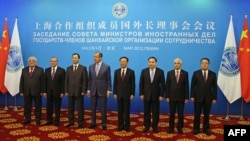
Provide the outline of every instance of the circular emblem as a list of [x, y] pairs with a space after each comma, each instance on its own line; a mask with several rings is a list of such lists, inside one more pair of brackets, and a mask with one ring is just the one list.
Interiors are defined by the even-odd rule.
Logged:
[[11, 46], [9, 52], [7, 63], [7, 71], [13, 73], [19, 71], [21, 69], [22, 69], [23, 64], [21, 51], [20, 48], [21, 47], [15, 46]]
[[126, 16], [128, 12], [128, 10], [127, 6], [123, 3], [117, 3], [113, 6], [112, 10], [113, 16], [117, 18], [122, 18]]
[[225, 49], [222, 57], [222, 59], [220, 67], [220, 72], [227, 76], [234, 76], [238, 74], [239, 72], [239, 66], [237, 56], [236, 49], [235, 47], [232, 47]]

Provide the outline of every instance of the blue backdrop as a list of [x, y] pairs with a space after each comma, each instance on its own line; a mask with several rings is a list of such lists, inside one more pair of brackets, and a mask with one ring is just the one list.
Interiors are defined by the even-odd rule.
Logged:
[[[237, 46], [239, 42], [245, 14], [249, 14], [250, 1], [246, 0], [188, 0], [126, 0], [119, 1], [115, 0], [104, 1], [102, 0], [76, 0], [72, 1], [64, 0], [28, 0], [24, 1], [16, 0], [0, 0], [0, 27], [3, 27], [5, 17], [8, 17], [9, 32], [11, 36], [16, 16], [18, 19], [18, 23], [23, 57], [25, 66], [27, 66], [27, 58], [32, 55], [36, 56], [38, 60], [38, 65], [44, 68], [49, 67], [49, 60], [51, 56], [57, 56], [59, 60], [59, 65], [65, 68], [71, 64], [71, 56], [73, 52], [78, 52], [81, 56], [80, 64], [87, 66], [93, 63], [93, 53], [98, 50], [104, 53], [103, 61], [111, 66], [112, 80], [114, 71], [119, 67], [119, 58], [124, 55], [130, 58], [129, 67], [135, 70], [136, 76], [136, 96], [131, 105], [131, 112], [139, 112], [143, 111], [143, 103], [139, 98], [139, 80], [141, 69], [147, 67], [147, 58], [150, 56], [156, 56], [158, 60], [157, 66], [161, 68], [166, 72], [173, 68], [173, 58], [180, 57], [183, 61], [183, 68], [189, 72], [189, 80], [191, 84], [191, 77], [194, 71], [200, 68], [200, 59], [207, 56], [211, 61], [210, 69], [216, 72], [218, 72], [226, 37], [230, 16], [232, 13]], [[212, 114], [225, 114], [227, 102], [223, 94], [218, 89], [218, 102], [212, 106]], [[230, 114], [240, 114], [241, 102], [241, 98], [230, 105]], [[108, 110], [116, 110], [116, 102], [112, 96], [108, 101]], [[193, 113], [193, 103], [189, 101], [185, 108], [185, 113]], [[161, 101], [161, 112], [168, 112], [168, 103]], [[244, 102], [244, 115], [250, 115], [250, 105]], [[85, 108], [90, 109], [90, 99], [85, 96]], [[13, 105], [15, 99], [8, 94], [8, 104]], [[18, 94], [17, 99], [17, 105], [23, 105], [23, 99]], [[67, 108], [67, 97], [63, 97], [63, 108]], [[5, 105], [4, 96], [0, 94], [0, 104]], [[47, 99], [43, 98], [43, 105], [44, 107]]]

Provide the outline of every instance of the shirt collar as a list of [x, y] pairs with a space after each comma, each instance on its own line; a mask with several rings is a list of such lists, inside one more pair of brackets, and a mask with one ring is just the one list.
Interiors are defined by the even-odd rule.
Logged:
[[54, 67], [55, 70], [57, 70], [57, 66], [53, 67], [51, 67], [51, 69], [52, 71]]

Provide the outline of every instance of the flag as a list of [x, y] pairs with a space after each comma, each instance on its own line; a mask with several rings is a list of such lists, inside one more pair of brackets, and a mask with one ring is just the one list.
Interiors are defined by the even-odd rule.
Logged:
[[9, 33], [8, 29], [7, 18], [6, 18], [4, 23], [4, 27], [2, 35], [2, 45], [0, 49], [0, 58], [1, 56], [0, 63], [0, 92], [4, 94], [8, 92], [8, 91], [5, 86], [4, 83], [5, 75], [6, 65], [8, 57], [9, 49], [10, 45], [9, 38]]
[[235, 37], [234, 32], [232, 17], [232, 14], [230, 17], [230, 21], [227, 33], [226, 41], [225, 42], [224, 51], [223, 53], [219, 71], [218, 74], [218, 78], [217, 83], [222, 92], [223, 93], [230, 104], [232, 103], [241, 97], [241, 86], [240, 73], [238, 61], [236, 45]]
[[22, 68], [24, 68], [22, 56], [21, 46], [20, 41], [18, 27], [17, 23], [17, 19], [16, 18], [15, 22], [11, 40], [9, 53], [6, 67], [5, 78], [5, 85], [11, 95], [14, 96], [19, 93], [19, 85], [21, 74]]
[[250, 41], [249, 37], [250, 38], [248, 30], [248, 23], [247, 18], [245, 15], [244, 23], [242, 31], [241, 38], [238, 49], [239, 62], [241, 77], [241, 84], [242, 98], [243, 98], [245, 102], [250, 102]]

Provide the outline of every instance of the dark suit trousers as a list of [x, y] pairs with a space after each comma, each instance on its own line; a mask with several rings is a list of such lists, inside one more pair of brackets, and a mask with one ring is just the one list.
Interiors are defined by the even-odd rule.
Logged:
[[169, 129], [174, 129], [174, 124], [176, 109], [178, 114], [178, 119], [177, 128], [181, 128], [179, 129], [183, 128], [184, 124], [184, 102], [182, 101], [170, 101], [169, 104], [170, 117], [169, 120]]
[[84, 115], [84, 96], [81, 95], [76, 97], [77, 96], [72, 95], [74, 96], [68, 96], [68, 114], [69, 122], [70, 124], [74, 124], [74, 113], [75, 101], [77, 104], [78, 120], [78, 125], [83, 125]]
[[99, 104], [101, 112], [102, 120], [102, 126], [107, 126], [107, 112], [106, 108], [107, 102], [107, 97], [105, 96], [98, 96], [98, 94], [96, 94], [93, 96], [92, 94], [91, 99], [91, 112], [92, 110], [91, 115], [91, 125], [96, 125], [96, 113], [97, 103], [99, 100]]
[[126, 99], [126, 100], [122, 98], [118, 99], [117, 98], [118, 110], [118, 128], [121, 129], [123, 128], [128, 129], [130, 128], [130, 99]]
[[152, 128], [155, 129], [158, 127], [159, 117], [159, 108], [160, 104], [159, 101], [148, 101], [144, 100], [144, 124], [145, 128], [149, 128], [151, 123], [151, 108], [152, 110]]
[[207, 103], [203, 101], [204, 102], [194, 102], [194, 113], [195, 111], [194, 120], [194, 129], [195, 129], [199, 130], [200, 128], [200, 118], [202, 110], [203, 110], [204, 115], [203, 124], [203, 130], [205, 130], [209, 129], [209, 116], [211, 107], [211, 103]]
[[41, 118], [41, 105], [42, 101], [41, 96], [31, 96], [31, 94], [27, 95], [29, 96], [24, 96], [24, 116], [26, 121], [30, 121], [31, 120], [32, 104], [32, 100], [34, 100], [35, 110], [35, 116], [36, 122], [40, 122]]
[[52, 91], [51, 89], [50, 96], [47, 97], [47, 108], [46, 106], [47, 110], [46, 108], [47, 114], [47, 122], [53, 122], [53, 117], [52, 119], [53, 111], [55, 111], [55, 122], [59, 123], [60, 122], [60, 118], [61, 104], [62, 99], [60, 97], [56, 97], [52, 96], [56, 94], [53, 93], [53, 89]]

